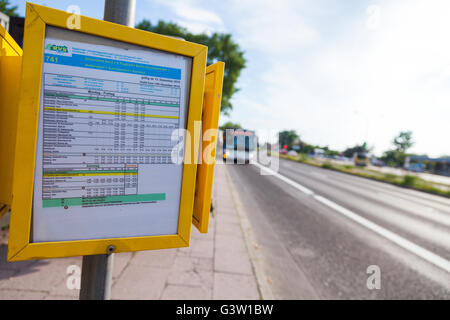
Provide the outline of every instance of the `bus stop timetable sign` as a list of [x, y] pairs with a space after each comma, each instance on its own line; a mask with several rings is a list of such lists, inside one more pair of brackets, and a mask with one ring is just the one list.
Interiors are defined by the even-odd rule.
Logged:
[[20, 260], [106, 253], [107, 247], [114, 246], [116, 252], [169, 248], [189, 245], [191, 219], [195, 186], [196, 166], [184, 161], [184, 148], [195, 143], [184, 145], [172, 137], [173, 131], [183, 129], [193, 132], [194, 122], [201, 119], [207, 47], [81, 16], [81, 30], [69, 30], [66, 26], [68, 13], [27, 3], [24, 43], [24, 54], [18, 124], [17, 153], [15, 164], [10, 240], [8, 260]]
[[0, 24], [0, 151], [2, 155], [0, 158], [0, 218], [8, 211], [11, 204], [12, 196], [12, 173], [14, 165], [14, 154], [17, 119], [17, 104], [20, 80], [20, 76], [22, 56], [22, 50], [4, 28]]

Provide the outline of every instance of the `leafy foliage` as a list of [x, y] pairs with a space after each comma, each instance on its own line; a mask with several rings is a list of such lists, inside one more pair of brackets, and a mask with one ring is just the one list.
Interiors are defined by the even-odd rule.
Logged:
[[299, 139], [299, 135], [297, 134], [295, 130], [287, 130], [279, 132], [279, 141], [280, 149], [283, 148], [284, 145], [287, 145], [288, 149], [291, 149], [294, 142]]
[[225, 125], [220, 126], [221, 131], [222, 130], [231, 129], [242, 129], [241, 125], [237, 123], [234, 123], [229, 121], [224, 124]]
[[392, 166], [396, 166], [397, 164], [397, 152], [394, 150], [389, 150], [385, 152], [381, 158], [381, 160], [385, 162], [387, 165]]
[[221, 110], [224, 114], [228, 115], [233, 108], [231, 101], [232, 96], [240, 90], [234, 86], [241, 72], [245, 65], [246, 61], [244, 57], [244, 52], [239, 48], [238, 44], [234, 42], [230, 34], [216, 33], [209, 35], [204, 33], [200, 34], [195, 34], [191, 33], [186, 29], [174, 23], [161, 21], [154, 25], [148, 20], [145, 19], [137, 24], [136, 28], [156, 33], [175, 37], [179, 37], [191, 42], [202, 44], [208, 47], [208, 57], [207, 61], [208, 65], [212, 64], [218, 61], [223, 61], [225, 64], [225, 68]]
[[414, 145], [412, 138], [412, 131], [402, 131], [394, 138], [392, 142], [394, 149], [386, 151], [381, 158], [385, 163], [391, 166], [403, 166], [405, 162], [407, 156], [406, 151]]
[[394, 138], [393, 143], [395, 147], [398, 152], [404, 153], [415, 144], [412, 140], [412, 131], [402, 131], [404, 132], [400, 132], [398, 136]]
[[14, 17], [18, 16], [17, 12], [16, 12], [18, 7], [16, 6], [11, 6], [9, 0], [0, 0], [0, 11], [9, 16], [14, 16]]
[[347, 148], [344, 152], [344, 156], [349, 158], [353, 157], [354, 153], [367, 153], [370, 151], [368, 147], [366, 142], [365, 142], [361, 145], [357, 145], [353, 147], [349, 148]]
[[402, 182], [403, 185], [411, 187], [415, 187], [414, 186], [417, 182], [417, 177], [409, 175], [405, 175]]

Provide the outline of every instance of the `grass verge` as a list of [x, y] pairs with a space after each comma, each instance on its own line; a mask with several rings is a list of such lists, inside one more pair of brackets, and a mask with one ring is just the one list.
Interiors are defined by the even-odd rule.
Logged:
[[367, 170], [350, 165], [339, 165], [333, 164], [327, 161], [323, 163], [319, 163], [309, 159], [309, 157], [302, 155], [295, 157], [287, 155], [278, 155], [282, 158], [315, 166], [358, 176], [407, 188], [425, 192], [450, 198], [450, 190], [444, 190], [437, 187], [427, 181], [416, 176], [408, 175], [403, 176], [387, 173], [379, 173], [372, 170]]

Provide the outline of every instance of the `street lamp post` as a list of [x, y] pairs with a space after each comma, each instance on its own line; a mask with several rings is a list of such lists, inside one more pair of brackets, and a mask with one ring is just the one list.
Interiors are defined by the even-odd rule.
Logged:
[[124, 25], [130, 27], [135, 27], [135, 18], [136, 0], [105, 0], [104, 16], [104, 20], [107, 21], [116, 23]]

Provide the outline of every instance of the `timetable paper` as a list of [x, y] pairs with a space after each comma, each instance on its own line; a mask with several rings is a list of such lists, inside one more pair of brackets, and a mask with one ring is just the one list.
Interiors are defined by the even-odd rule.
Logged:
[[172, 154], [183, 157], [183, 151], [178, 140], [172, 138], [173, 130], [185, 129], [189, 89], [191, 58], [135, 46], [131, 49], [49, 38], [45, 38], [38, 130], [33, 207], [32, 242], [40, 242], [164, 235], [177, 233], [183, 164], [172, 160]]

